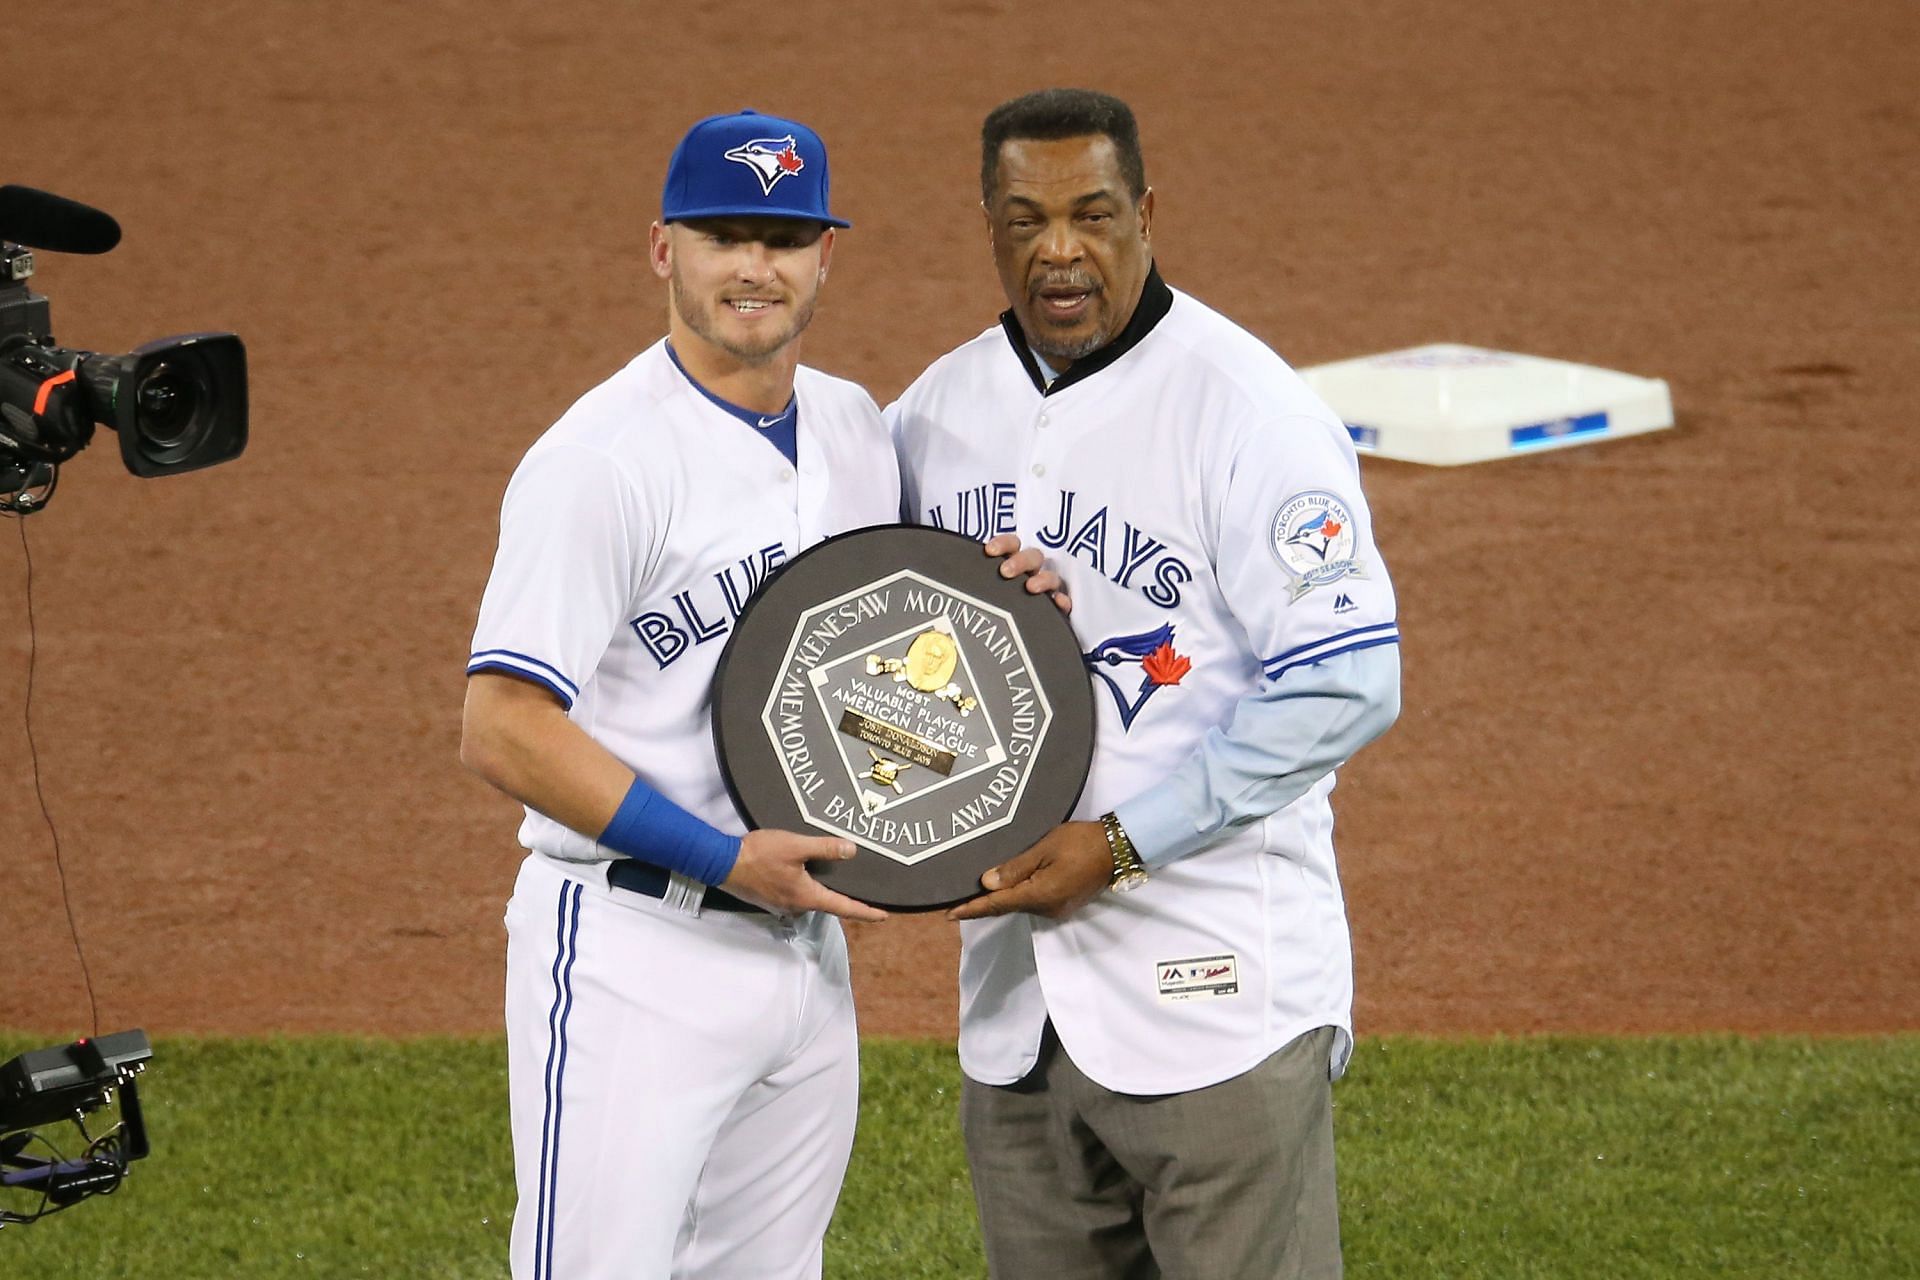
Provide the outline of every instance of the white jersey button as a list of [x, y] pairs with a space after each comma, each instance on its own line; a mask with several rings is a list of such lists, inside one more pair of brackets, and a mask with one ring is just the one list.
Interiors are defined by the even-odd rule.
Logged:
[[1032, 474], [1037, 477], [1044, 477], [1046, 469], [1044, 464], [1037, 463], [1032, 466]]
[[1036, 427], [1045, 428], [1049, 423], [1049, 419], [1047, 415], [1043, 413], [1037, 420]]
[[778, 478], [784, 482], [789, 482], [793, 481], [795, 477], [795, 472], [791, 467], [780, 470]]

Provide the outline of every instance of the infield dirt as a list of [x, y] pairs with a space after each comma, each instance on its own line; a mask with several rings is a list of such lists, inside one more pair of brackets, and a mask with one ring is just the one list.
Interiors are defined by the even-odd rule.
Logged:
[[[1341, 773], [1338, 839], [1356, 941], [1361, 1032], [1864, 1031], [1920, 1028], [1920, 859], [1916, 367], [1920, 362], [1920, 103], [1910, 85], [1920, 9], [1906, 0], [1685, 5], [1371, 0], [1340, 6], [965, 3], [798, 6], [479, 5], [100, 4], [11, 60], [0, 177], [92, 202], [121, 217], [126, 243], [99, 260], [40, 255], [60, 339], [103, 351], [198, 327], [240, 331], [253, 363], [253, 445], [231, 466], [147, 483], [121, 473], [110, 433], [70, 466], [52, 509], [28, 523], [37, 639], [32, 734], [105, 1030], [478, 1032], [496, 1028], [516, 809], [456, 764], [463, 663], [506, 477], [530, 441], [574, 398], [662, 332], [664, 303], [642, 260], [667, 150], [692, 119], [749, 104], [814, 122], [834, 149], [835, 204], [851, 219], [806, 357], [890, 399], [932, 358], [990, 324], [1000, 305], [976, 205], [978, 120], [996, 101], [1047, 83], [1090, 84], [1128, 97], [1141, 115], [1162, 272], [1303, 365], [1437, 340], [1527, 351], [1667, 378], [1678, 410], [1674, 432], [1460, 470], [1367, 462], [1364, 478], [1404, 610], [1405, 710], [1399, 726]], [[0, 524], [0, 1026], [64, 1034], [89, 1020], [24, 731], [29, 636], [20, 530]], [[950, 1035], [956, 943], [949, 926], [923, 917], [853, 931], [864, 1030]]]

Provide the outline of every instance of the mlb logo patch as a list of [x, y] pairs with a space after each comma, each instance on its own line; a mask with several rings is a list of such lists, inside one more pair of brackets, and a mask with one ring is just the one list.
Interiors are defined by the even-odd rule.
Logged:
[[1237, 958], [1230, 954], [1158, 962], [1156, 966], [1157, 991], [1162, 1001], [1178, 1001], [1226, 997], [1238, 994]]

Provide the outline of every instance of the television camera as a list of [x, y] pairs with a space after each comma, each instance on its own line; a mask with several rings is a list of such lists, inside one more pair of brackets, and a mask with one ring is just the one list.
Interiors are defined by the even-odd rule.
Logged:
[[11, 184], [0, 186], [0, 511], [26, 516], [45, 508], [57, 484], [59, 467], [90, 443], [97, 423], [116, 431], [123, 463], [134, 476], [153, 477], [204, 468], [237, 457], [246, 445], [248, 416], [244, 345], [236, 334], [203, 332], [155, 340], [124, 354], [103, 354], [54, 345], [48, 300], [27, 287], [35, 267], [33, 248], [90, 255], [109, 251], [120, 241], [119, 223], [102, 211], [49, 193]]

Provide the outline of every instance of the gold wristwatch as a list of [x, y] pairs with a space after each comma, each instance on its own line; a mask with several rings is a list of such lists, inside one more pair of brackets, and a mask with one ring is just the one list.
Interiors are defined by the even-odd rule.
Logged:
[[1123, 829], [1114, 813], [1110, 812], [1100, 818], [1112, 860], [1113, 868], [1108, 888], [1116, 892], [1128, 892], [1145, 883], [1150, 877], [1132, 842]]

